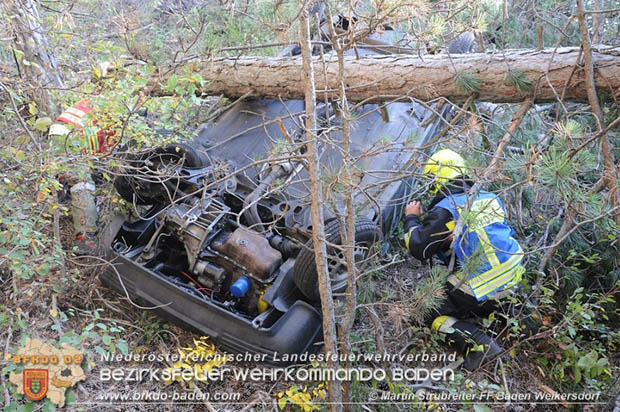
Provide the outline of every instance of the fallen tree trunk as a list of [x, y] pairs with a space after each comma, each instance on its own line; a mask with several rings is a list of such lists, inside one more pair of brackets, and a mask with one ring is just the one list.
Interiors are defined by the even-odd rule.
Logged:
[[[473, 92], [457, 85], [457, 73], [472, 74], [479, 83], [477, 100], [493, 102], [520, 102], [531, 96], [536, 103], [556, 101], [564, 93], [564, 100], [588, 102], [583, 70], [572, 71], [579, 57], [579, 48], [560, 48], [537, 51], [531, 50], [509, 50], [496, 52], [459, 55], [429, 55], [422, 58], [405, 55], [346, 57], [345, 72], [348, 99], [352, 101], [383, 102], [407, 96], [425, 101], [442, 96], [454, 101], [465, 99]], [[206, 81], [200, 92], [211, 95], [225, 95], [232, 98], [248, 95], [258, 98], [280, 99], [304, 99], [301, 58], [289, 58], [240, 57], [236, 58], [221, 58], [192, 64]], [[595, 82], [599, 91], [620, 96], [620, 50], [607, 46], [593, 47], [593, 59], [595, 63]], [[326, 55], [324, 64], [318, 56], [314, 62], [317, 99], [338, 98], [338, 64], [335, 56]], [[510, 69], [513, 74], [521, 72], [533, 84], [528, 91], [520, 92], [506, 79]], [[153, 95], [167, 95], [161, 86], [171, 74], [171, 71], [154, 80], [151, 89]]]

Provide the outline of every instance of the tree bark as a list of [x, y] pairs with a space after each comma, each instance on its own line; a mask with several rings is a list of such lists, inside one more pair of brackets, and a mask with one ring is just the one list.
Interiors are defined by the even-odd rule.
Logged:
[[[442, 96], [452, 100], [466, 100], [472, 91], [463, 89], [456, 84], [456, 73], [470, 72], [480, 83], [477, 100], [495, 102], [521, 102], [532, 96], [535, 103], [555, 101], [564, 91], [564, 100], [588, 103], [583, 70], [570, 76], [579, 54], [578, 47], [540, 50], [510, 50], [494, 53], [482, 53], [458, 55], [431, 55], [421, 58], [407, 55], [369, 56], [357, 58], [353, 56], [345, 57], [346, 94], [349, 101], [383, 102], [407, 96], [425, 101]], [[302, 59], [297, 57], [241, 57], [237, 58], [221, 58], [192, 64], [207, 82], [198, 92], [213, 95], [225, 95], [234, 98], [247, 94], [257, 98], [284, 99], [304, 99]], [[620, 50], [614, 50], [608, 46], [593, 47], [593, 60], [595, 64], [594, 80], [598, 89], [620, 96]], [[339, 95], [337, 55], [326, 55], [324, 65], [318, 64], [320, 56], [313, 57], [316, 70], [315, 76], [317, 99], [329, 98], [338, 99]], [[523, 93], [505, 81], [509, 69], [522, 71], [527, 78], [533, 82], [532, 90]], [[165, 94], [160, 85], [165, 83], [172, 70], [152, 81], [151, 92], [156, 95]], [[545, 76], [548, 70], [548, 81]]]
[[[340, 350], [344, 357], [347, 359], [352, 350], [350, 336], [355, 317], [357, 299], [356, 280], [358, 271], [354, 257], [355, 239], [355, 209], [353, 205], [353, 194], [354, 186], [351, 171], [354, 163], [350, 151], [350, 138], [351, 116], [346, 90], [345, 64], [344, 57], [347, 47], [347, 42], [338, 38], [330, 5], [326, 5], [326, 13], [328, 22], [329, 35], [337, 58], [338, 68], [337, 75], [340, 104], [340, 112], [342, 120], [342, 182], [345, 188], [344, 193], [345, 206], [344, 211], [344, 223], [340, 215], [340, 224], [342, 236], [342, 242], [347, 268], [347, 275], [346, 304], [344, 312], [338, 323]], [[351, 382], [344, 380], [342, 384], [342, 398], [344, 405], [343, 409], [347, 412], [351, 410], [352, 392]], [[352, 363], [345, 358], [342, 362], [344, 368], [351, 369]], [[330, 143], [335, 145], [336, 141]]]
[[31, 82], [35, 89], [32, 97], [38, 104], [40, 109], [49, 114], [51, 103], [47, 88], [52, 87], [64, 87], [64, 82], [47, 37], [47, 31], [42, 27], [41, 20], [36, 4], [33, 0], [15, 0], [2, 3], [6, 15], [11, 17], [6, 21], [13, 36], [13, 42], [16, 52], [24, 55], [19, 57], [16, 53], [16, 61], [19, 61], [18, 68], [25, 78]]
[[[312, 235], [321, 301], [321, 308], [323, 316], [323, 331], [325, 351], [327, 355], [327, 366], [334, 371], [338, 366], [338, 361], [331, 356], [337, 354], [337, 338], [335, 316], [335, 311], [327, 262], [327, 250], [326, 246], [323, 210], [323, 194], [320, 181], [321, 173], [318, 148], [316, 109], [316, 101], [314, 69], [311, 58], [309, 9], [310, 5], [306, 5], [302, 11], [300, 22], [300, 35], [303, 60], [303, 71], [299, 74], [303, 76], [301, 87], [304, 92], [306, 115], [305, 124], [307, 143], [307, 150], [306, 154], [311, 192]], [[338, 412], [342, 410], [342, 391], [338, 380], [330, 380], [328, 384], [328, 394], [331, 412]]]
[[[592, 17], [592, 22], [593, 27], [592, 44], [596, 44], [600, 42], [603, 27], [601, 23], [605, 20], [605, 15], [601, 13], [594, 13]], [[594, 0], [594, 10], [603, 10], [603, 5], [602, 0]], [[583, 11], [583, 7], [581, 10]]]

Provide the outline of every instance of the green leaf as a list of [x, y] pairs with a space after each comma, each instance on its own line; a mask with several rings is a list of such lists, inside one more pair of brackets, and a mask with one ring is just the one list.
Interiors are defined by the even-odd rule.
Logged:
[[5, 407], [4, 411], [7, 412], [17, 411], [21, 411], [21, 405], [15, 401], [13, 401], [7, 406], [9, 407]]
[[105, 345], [109, 345], [111, 343], [112, 339], [109, 335], [103, 335], [102, 337], [102, 341]]
[[17, 364], [13, 363], [9, 363], [4, 369], [3, 367], [3, 372], [7, 373], [15, 370], [18, 368]]
[[18, 144], [24, 144], [28, 142], [30, 140], [28, 135], [24, 134], [23, 134], [19, 136], [15, 139], [15, 142]]
[[480, 405], [478, 404], [473, 406], [475, 412], [492, 412], [492, 409], [485, 405]]
[[31, 101], [28, 105], [29, 112], [31, 115], [35, 115], [38, 113], [38, 109], [36, 103], [32, 102]]
[[98, 345], [94, 348], [97, 353], [102, 356], [106, 356], [108, 352], [100, 346]]
[[165, 91], [171, 92], [174, 90], [178, 83], [178, 78], [176, 74], [174, 74], [170, 76], [165, 87], [164, 88]]
[[45, 403], [42, 409], [43, 412], [54, 412], [56, 409], [56, 405], [52, 403], [48, 398], [47, 400], [46, 398]]
[[15, 55], [18, 59], [20, 59], [24, 56], [24, 52], [18, 49], [14, 48], [12, 50]]
[[129, 351], [127, 342], [124, 340], [122, 339], [117, 341], [117, 346], [122, 353], [126, 355]]
[[34, 125], [35, 129], [36, 129], [43, 132], [47, 130], [52, 123], [52, 119], [49, 117], [41, 117], [36, 120]]
[[581, 372], [580, 368], [576, 367], [574, 367], [574, 379], [575, 383], [579, 383], [581, 380]]
[[591, 351], [586, 355], [580, 358], [577, 364], [577, 366], [586, 370], [588, 370], [594, 366], [595, 365], [598, 358], [598, 354], [594, 351]]
[[72, 389], [73, 388], [69, 388], [66, 393], [65, 398], [65, 405], [68, 406], [69, 406], [76, 402], [77, 400], [76, 396]]
[[287, 398], [283, 397], [281, 397], [278, 401], [278, 406], [280, 410], [283, 410], [285, 407], [287, 403]]
[[18, 319], [16, 322], [17, 325], [23, 330], [27, 329], [27, 325], [24, 319]]
[[488, 318], [489, 324], [493, 323], [493, 322], [495, 318], [495, 314], [493, 311], [489, 316]]

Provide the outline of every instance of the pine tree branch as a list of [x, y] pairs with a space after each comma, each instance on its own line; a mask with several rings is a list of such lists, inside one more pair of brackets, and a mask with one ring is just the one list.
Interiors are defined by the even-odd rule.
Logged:
[[[596, 186], [590, 190], [589, 194], [598, 192], [609, 186], [613, 209], [617, 211], [618, 205], [617, 193], [614, 185], [617, 178], [617, 171], [608, 141], [607, 132], [620, 122], [620, 117], [604, 128], [604, 115], [598, 99], [594, 77], [594, 71], [591, 45], [585, 19], [583, 0], [577, 0], [577, 16], [582, 38], [585, 72], [586, 92], [595, 120], [598, 132], [579, 146], [571, 151], [568, 158], [571, 159], [590, 142], [596, 139], [600, 139], [601, 150], [603, 154], [605, 168], [603, 177]], [[536, 294], [538, 294], [541, 286], [544, 272], [548, 264], [561, 242], [569, 236], [579, 224], [575, 225], [574, 220], [578, 213], [568, 202], [565, 208], [567, 212], [563, 222], [552, 244], [546, 251], [541, 259], [537, 268], [538, 272], [536, 283]], [[616, 224], [620, 226], [620, 215], [616, 213], [615, 218]]]
[[619, 124], [620, 124], [620, 116], [613, 121], [607, 125], [604, 129], [595, 134], [589, 138], [577, 147], [571, 150], [569, 154], [568, 159], [570, 160], [580, 151], [593, 141], [598, 139], [608, 132], [613, 128]]
[[[604, 177], [607, 185], [610, 191], [610, 196], [612, 204], [615, 208], [619, 203], [617, 189], [615, 185], [618, 180], [618, 175], [613, 155], [604, 125], [604, 114], [599, 102], [594, 77], [593, 54], [587, 26], [585, 20], [583, 0], [577, 0], [577, 14], [582, 40], [582, 44], [584, 56], [584, 66], [587, 97], [597, 124], [597, 128], [600, 134], [600, 144], [605, 166]], [[616, 214], [615, 219], [616, 223], [620, 228], [620, 214]]]

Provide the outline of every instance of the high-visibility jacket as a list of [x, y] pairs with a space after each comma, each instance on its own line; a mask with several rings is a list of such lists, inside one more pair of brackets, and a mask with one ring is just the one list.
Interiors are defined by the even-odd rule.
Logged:
[[50, 135], [66, 136], [71, 130], [65, 125], [71, 125], [80, 130], [85, 142], [85, 151], [90, 154], [101, 153], [106, 153], [111, 149], [113, 145], [111, 141], [113, 136], [115, 135], [114, 131], [98, 129], [96, 125], [96, 121], [86, 124], [85, 119], [86, 115], [92, 110], [88, 99], [82, 99], [73, 106], [67, 109], [57, 118], [55, 123], [51, 125], [49, 132]]
[[[523, 252], [517, 240], [513, 236], [515, 231], [506, 223], [505, 209], [500, 199], [495, 195], [482, 190], [472, 204], [469, 210], [463, 218], [464, 226], [462, 234], [455, 242], [454, 251], [461, 265], [461, 271], [460, 278], [465, 275], [465, 280], [470, 287], [476, 299], [480, 301], [505, 289], [511, 288], [519, 283], [525, 270], [521, 264], [523, 257]], [[467, 202], [467, 193], [461, 193], [447, 196], [439, 202], [435, 206], [449, 211], [453, 218], [453, 223], [457, 221]]]

